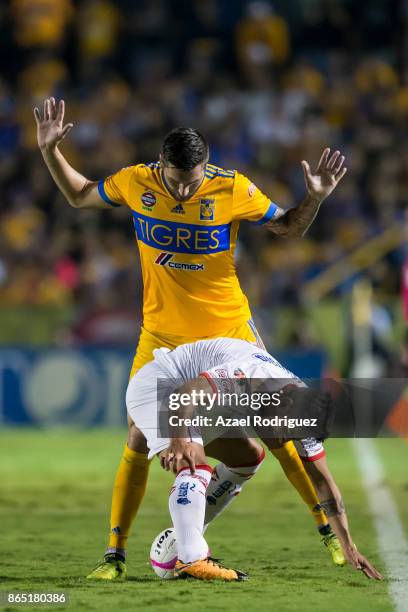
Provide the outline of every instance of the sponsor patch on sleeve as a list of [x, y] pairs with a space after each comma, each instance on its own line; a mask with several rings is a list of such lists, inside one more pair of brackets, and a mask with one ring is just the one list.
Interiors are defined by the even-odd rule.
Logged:
[[256, 190], [257, 189], [255, 184], [251, 183], [248, 188], [248, 194], [251, 198], [255, 194]]

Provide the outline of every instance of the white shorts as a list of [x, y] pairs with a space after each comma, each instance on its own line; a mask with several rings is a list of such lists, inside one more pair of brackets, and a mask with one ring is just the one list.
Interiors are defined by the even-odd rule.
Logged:
[[303, 461], [312, 462], [317, 460], [325, 456], [326, 454], [322, 441], [312, 437], [310, 438], [305, 438], [301, 440], [294, 440], [294, 443], [299, 455]]
[[[146, 439], [149, 450], [148, 458], [150, 459], [168, 447], [170, 443], [170, 438], [159, 437], [158, 422], [158, 411], [157, 380], [162, 379], [171, 378], [154, 360], [141, 368], [132, 378], [129, 382], [126, 394], [126, 400], [127, 410], [134, 423], [142, 432]], [[192, 427], [190, 433], [191, 441], [203, 445], [203, 441], [199, 433]]]

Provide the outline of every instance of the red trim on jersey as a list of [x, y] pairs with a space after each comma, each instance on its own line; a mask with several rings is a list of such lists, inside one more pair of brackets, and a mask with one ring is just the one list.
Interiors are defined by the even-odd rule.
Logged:
[[323, 450], [318, 453], [318, 454], [308, 457], [300, 456], [302, 460], [303, 461], [308, 462], [312, 462], [317, 460], [325, 456], [326, 454], [325, 450], [323, 448]]
[[209, 372], [203, 372], [198, 375], [206, 378], [209, 382], [214, 392], [217, 393], [218, 391], [218, 390], [215, 384], [212, 379], [212, 377], [207, 373]]
[[[202, 470], [207, 471], [212, 474], [213, 470], [214, 469], [207, 464], [198, 464], [200, 465], [196, 465], [195, 467], [196, 471], [198, 469]], [[177, 474], [178, 474], [182, 473], [180, 472], [186, 469], [190, 470], [190, 468], [189, 466], [185, 466], [180, 469]]]

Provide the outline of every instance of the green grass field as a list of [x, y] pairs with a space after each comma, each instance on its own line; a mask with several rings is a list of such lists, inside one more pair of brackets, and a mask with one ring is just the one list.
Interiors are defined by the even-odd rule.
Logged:
[[[237, 609], [315, 612], [332, 609], [338, 612], [354, 609], [386, 612], [393, 609], [387, 590], [387, 581], [380, 583], [369, 581], [361, 574], [348, 567], [335, 568], [316, 534], [312, 520], [281, 472], [276, 461], [270, 456], [260, 472], [226, 513], [211, 525], [207, 535], [213, 554], [224, 559], [227, 563], [250, 572], [251, 580], [245, 583], [219, 584], [194, 582], [160, 581], [153, 573], [148, 563], [150, 544], [157, 533], [170, 524], [167, 503], [171, 476], [161, 471], [157, 463], [152, 466], [148, 492], [131, 538], [128, 562], [129, 581], [117, 584], [98, 584], [86, 582], [84, 576], [103, 553], [107, 537], [111, 487], [124, 439], [124, 431], [14, 431], [0, 433], [1, 488], [0, 497], [1, 541], [0, 590], [67, 591], [71, 600], [67, 610], [126, 610], [147, 609], [159, 612], [171, 610], [233, 610]], [[334, 440], [327, 443], [331, 468], [341, 486], [351, 522], [352, 532], [359, 547], [380, 569], [384, 569], [351, 446], [348, 441]], [[408, 474], [406, 470], [408, 445], [402, 440], [382, 440], [376, 442], [385, 465], [390, 488], [399, 507], [401, 519], [408, 532]], [[34, 608], [9, 606], [9, 610]]]

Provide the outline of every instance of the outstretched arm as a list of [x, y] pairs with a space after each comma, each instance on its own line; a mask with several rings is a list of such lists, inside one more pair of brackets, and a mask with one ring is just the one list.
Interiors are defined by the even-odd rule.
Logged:
[[350, 531], [346, 511], [341, 494], [333, 477], [329, 470], [326, 459], [327, 458], [323, 457], [313, 462], [305, 462], [305, 468], [309, 475], [315, 487], [320, 500], [320, 504], [326, 514], [333, 529], [340, 541], [347, 560], [355, 569], [360, 570], [370, 579], [382, 580], [383, 578], [376, 568], [371, 564], [365, 556], [361, 554], [354, 543]]
[[33, 109], [37, 127], [37, 140], [44, 160], [56, 184], [71, 206], [75, 208], [110, 208], [110, 205], [103, 201], [98, 192], [98, 183], [88, 179], [72, 168], [59, 150], [58, 145], [66, 136], [73, 127], [72, 123], [64, 124], [65, 103], [61, 99], [57, 107], [54, 97], [44, 101], [43, 118], [38, 108]]
[[307, 194], [303, 201], [296, 207], [286, 212], [280, 209], [275, 215], [274, 219], [265, 225], [270, 231], [279, 236], [286, 237], [303, 237], [314, 220], [319, 210], [322, 201], [327, 198], [347, 172], [347, 169], [342, 167], [345, 159], [345, 156], [340, 155], [340, 151], [335, 151], [330, 157], [330, 149], [326, 148], [323, 152], [318, 165], [313, 174], [307, 161], [302, 161], [302, 166], [307, 190]]

